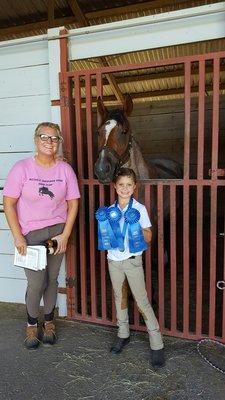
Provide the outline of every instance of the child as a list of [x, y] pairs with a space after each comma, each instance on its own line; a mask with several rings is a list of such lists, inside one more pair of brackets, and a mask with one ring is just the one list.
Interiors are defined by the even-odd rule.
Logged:
[[[150, 243], [152, 234], [150, 229], [151, 223], [146, 208], [132, 197], [135, 189], [137, 180], [134, 171], [128, 168], [121, 168], [114, 177], [114, 186], [118, 196], [116, 203], [109, 207], [108, 214], [115, 214], [114, 210], [118, 210], [120, 219], [118, 224], [119, 230], [113, 227], [111, 223], [116, 238], [120, 237], [119, 242], [119, 247], [110, 249], [109, 248], [107, 257], [110, 276], [115, 296], [115, 300], [118, 324], [118, 336], [116, 341], [110, 350], [112, 354], [118, 355], [130, 341], [129, 324], [128, 310], [126, 302], [126, 280], [127, 280], [139, 310], [143, 316], [148, 330], [151, 350], [151, 362], [153, 367], [161, 367], [165, 364], [164, 357], [164, 347], [160, 330], [159, 325], [152, 308], [148, 300], [145, 285], [142, 257], [143, 250], [147, 248], [146, 243]], [[130, 209], [131, 213], [140, 216], [133, 220], [139, 228], [139, 237], [136, 244], [139, 246], [139, 251], [134, 251], [135, 243], [132, 244], [132, 229], [126, 221], [126, 211]], [[134, 232], [133, 240], [136, 240]], [[121, 245], [121, 237], [123, 242]]]

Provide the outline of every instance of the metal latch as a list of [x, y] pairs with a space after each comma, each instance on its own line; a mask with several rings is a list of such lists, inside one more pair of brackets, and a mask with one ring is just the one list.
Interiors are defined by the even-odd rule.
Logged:
[[224, 290], [225, 288], [225, 281], [218, 281], [217, 284], [217, 288], [221, 290]]

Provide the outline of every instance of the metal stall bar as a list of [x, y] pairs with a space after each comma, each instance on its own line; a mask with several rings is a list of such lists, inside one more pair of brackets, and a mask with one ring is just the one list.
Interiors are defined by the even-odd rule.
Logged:
[[164, 319], [164, 311], [165, 307], [164, 302], [164, 291], [165, 287], [164, 282], [164, 225], [163, 199], [163, 195], [164, 189], [163, 184], [159, 183], [157, 186], [157, 203], [158, 225], [158, 290], [159, 296], [158, 294], [159, 314], [159, 322], [161, 329], [164, 329], [165, 322]]
[[[222, 341], [225, 342], [225, 290], [223, 290], [223, 304], [222, 323]], [[223, 232], [224, 236], [223, 241], [223, 279], [225, 282], [225, 212], [224, 214], [224, 227]]]
[[[60, 68], [61, 72], [59, 75], [60, 97], [60, 106], [61, 120], [62, 134], [64, 139], [63, 148], [63, 152], [68, 161], [73, 162], [73, 149], [72, 122], [72, 117], [71, 113], [72, 109], [72, 90], [71, 86], [72, 82], [67, 73], [68, 69], [68, 39], [64, 36], [68, 33], [66, 29], [60, 31], [61, 38], [60, 39]], [[75, 284], [75, 280], [77, 264], [76, 262], [77, 256], [77, 247], [74, 242], [74, 229], [73, 233], [70, 237], [67, 248], [66, 255], [66, 273], [67, 275], [66, 280], [67, 290], [66, 288], [67, 298], [67, 316], [70, 318], [74, 318], [75, 314], [76, 300], [74, 288]]]
[[[73, 155], [72, 151], [73, 147], [72, 142], [72, 124], [71, 120], [72, 98], [71, 80], [65, 73], [61, 73], [59, 78], [60, 80], [60, 108], [61, 114], [62, 134], [64, 139], [63, 146], [63, 154], [69, 162], [73, 162]], [[74, 235], [71, 235], [67, 246], [66, 257], [67, 275], [66, 279], [67, 289], [67, 314], [69, 318], [73, 318], [75, 314], [75, 309], [76, 301], [74, 287], [74, 278], [76, 275], [76, 246], [73, 239]]]
[[[100, 259], [101, 281], [101, 313], [102, 321], [103, 323], [107, 323], [107, 307], [106, 286], [106, 257], [105, 252], [101, 251], [100, 254]], [[96, 75], [96, 80], [97, 98], [103, 96], [102, 76], [100, 72], [99, 71]], [[105, 205], [105, 197], [104, 186], [100, 184], [99, 185], [99, 205]], [[98, 116], [97, 114], [97, 125], [98, 123]]]
[[176, 200], [176, 186], [171, 184], [170, 187], [170, 282], [171, 304], [171, 333], [174, 334], [177, 329], [177, 268], [176, 245], [176, 207], [177, 209]]
[[[152, 243], [151, 245], [150, 243], [149, 248], [145, 253], [145, 272], [146, 288], [148, 296], [150, 302], [152, 302], [152, 279], [151, 275], [152, 271], [152, 259], [151, 255], [152, 247]], [[151, 191], [151, 187], [148, 183], [146, 186], [145, 184], [145, 190], [144, 203], [148, 212], [148, 213], [150, 217], [150, 203]]]
[[[202, 311], [203, 269], [203, 185], [201, 182], [197, 187], [197, 214], [196, 218], [197, 222], [196, 233], [196, 248], [197, 252], [196, 257], [196, 335], [201, 337], [202, 329]], [[204, 133], [205, 111], [205, 61], [203, 60], [199, 62], [199, 85], [198, 108], [198, 141], [197, 164], [197, 179], [202, 182], [203, 176], [204, 154]]]
[[79, 213], [79, 230], [80, 252], [79, 251], [80, 259], [80, 281], [81, 303], [81, 310], [82, 318], [85, 318], [87, 314], [87, 298], [86, 275], [86, 243], [85, 236], [86, 238], [85, 223], [85, 206], [84, 201], [85, 195], [84, 186], [81, 180], [84, 175], [83, 160], [83, 150], [82, 129], [81, 106], [81, 99], [80, 76], [75, 73], [74, 82], [75, 111], [76, 123], [77, 153], [77, 158], [78, 174], [81, 183], [80, 185], [81, 197]]
[[213, 61], [213, 108], [212, 131], [212, 152], [211, 175], [212, 182], [211, 191], [211, 204], [210, 217], [210, 287], [209, 310], [209, 337], [212, 338], [215, 336], [215, 317], [216, 295], [216, 270], [217, 228], [217, 179], [218, 157], [218, 142], [219, 120], [219, 87], [220, 65], [220, 58], [215, 57]]
[[191, 98], [191, 62], [186, 62], [185, 65], [185, 117], [184, 125], [185, 123], [184, 138], [184, 176], [183, 199], [183, 333], [187, 338], [189, 334], [189, 292], [190, 282], [189, 259], [189, 175], [190, 169], [189, 165], [190, 159], [190, 120]]
[[[116, 324], [116, 311], [115, 304], [114, 293], [112, 287], [112, 285], [110, 285], [112, 294], [111, 298], [112, 297], [111, 305], [112, 309], [112, 320], [113, 324]], [[110, 188], [110, 204], [112, 204], [115, 200], [116, 199], [116, 195], [115, 190], [113, 185], [111, 183]], [[127, 294], [128, 296], [128, 293]]]
[[[101, 280], [101, 312], [102, 322], [105, 323], [107, 322], [107, 310], [106, 291], [106, 257], [105, 252], [101, 251], [100, 254], [100, 260]], [[104, 189], [103, 185], [100, 185], [99, 188], [99, 197], [100, 205], [104, 205], [105, 203]]]
[[95, 251], [96, 247], [95, 238], [95, 223], [94, 196], [93, 171], [93, 145], [92, 122], [92, 105], [91, 82], [91, 75], [86, 73], [85, 78], [85, 83], [86, 105], [86, 121], [87, 143], [87, 149], [88, 171], [88, 177], [90, 182], [88, 191], [89, 201], [89, 247], [90, 263], [89, 261], [90, 268], [91, 290], [91, 317], [96, 319], [97, 313], [96, 285], [96, 262]]

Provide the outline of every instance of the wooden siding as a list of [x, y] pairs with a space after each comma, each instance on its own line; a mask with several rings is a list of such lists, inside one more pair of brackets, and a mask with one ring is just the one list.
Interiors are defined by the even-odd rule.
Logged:
[[1, 237], [0, 244], [0, 301], [24, 303], [25, 301], [26, 279], [24, 270], [13, 265], [13, 260], [14, 248], [12, 235], [6, 221], [2, 206], [2, 191], [7, 174], [14, 163], [19, 160], [29, 156], [34, 153], [33, 136], [35, 126], [42, 121], [51, 119], [51, 112], [49, 82], [48, 49], [47, 43], [32, 44], [0, 48], [0, 155], [1, 159], [0, 178], [0, 233]]

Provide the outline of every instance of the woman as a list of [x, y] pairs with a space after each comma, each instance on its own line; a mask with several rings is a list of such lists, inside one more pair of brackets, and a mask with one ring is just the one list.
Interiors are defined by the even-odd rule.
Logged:
[[[25, 345], [27, 349], [37, 349], [41, 337], [44, 344], [54, 344], [56, 337], [55, 326], [53, 320], [57, 294], [57, 280], [63, 255], [66, 251], [67, 245], [78, 211], [78, 199], [80, 195], [76, 176], [70, 165], [59, 159], [58, 154], [59, 146], [63, 139], [58, 125], [50, 122], [43, 122], [38, 125], [35, 131], [34, 140], [36, 148], [35, 156], [18, 161], [11, 169], [7, 178], [3, 193], [4, 197], [4, 211], [14, 239], [15, 246], [21, 255], [26, 255], [27, 245], [38, 245], [49, 239], [56, 240], [58, 245], [54, 255], [47, 255], [47, 265], [45, 270], [35, 271], [28, 269], [24, 269], [28, 281], [26, 294], [27, 322]], [[44, 322], [41, 335], [38, 328], [38, 318], [40, 302], [43, 295], [44, 305]]]

